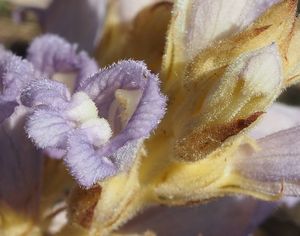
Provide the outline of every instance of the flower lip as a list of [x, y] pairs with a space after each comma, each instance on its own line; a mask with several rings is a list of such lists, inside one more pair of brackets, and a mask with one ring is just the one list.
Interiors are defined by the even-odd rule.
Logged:
[[1, 109], [0, 116], [0, 122], [9, 117], [13, 113], [16, 106], [20, 103], [19, 98], [21, 89], [30, 81], [36, 78], [37, 74], [34, 70], [32, 64], [27, 61], [20, 58], [7, 51], [1, 46], [0, 49], [0, 111]]
[[73, 73], [76, 75], [74, 87], [76, 89], [81, 80], [85, 79], [90, 75], [96, 72], [98, 69], [97, 63], [89, 57], [87, 53], [83, 51], [77, 52], [78, 45], [74, 44], [70, 44], [62, 38], [58, 36], [51, 34], [46, 34], [36, 38], [31, 44], [28, 50], [28, 54], [27, 58], [35, 67], [38, 70], [50, 77], [54, 78], [57, 73], [64, 73], [68, 74]]
[[[27, 132], [36, 145], [53, 153], [58, 149], [60, 154], [63, 149], [66, 154], [64, 158], [72, 173], [82, 186], [89, 187], [97, 181], [113, 175], [129, 167], [134, 159], [142, 142], [158, 124], [165, 111], [165, 97], [160, 94], [157, 77], [149, 72], [143, 63], [134, 61], [122, 61], [108, 68], [101, 70], [90, 77], [82, 81], [75, 93], [71, 96], [66, 87], [58, 81], [44, 80], [35, 81], [24, 89], [21, 98], [23, 104], [31, 107], [33, 111], [29, 117], [27, 124]], [[121, 129], [111, 131], [111, 127], [121, 125]], [[112, 105], [116, 107], [115, 112], [109, 116]], [[97, 166], [103, 171], [95, 170]], [[73, 152], [80, 149], [80, 153]]]

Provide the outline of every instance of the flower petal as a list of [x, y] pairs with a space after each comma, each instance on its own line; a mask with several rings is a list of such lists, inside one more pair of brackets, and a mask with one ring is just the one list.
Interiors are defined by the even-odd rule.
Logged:
[[[88, 52], [92, 52], [96, 44], [99, 40], [102, 32], [102, 28], [106, 11], [106, 0], [92, 0], [80, 1], [76, 2], [73, 0], [54, 0], [47, 9], [44, 16], [43, 24], [46, 32], [54, 33], [60, 35], [64, 37], [71, 42], [78, 44], [80, 49], [86, 50]], [[68, 9], [68, 14], [66, 14], [65, 9]]]
[[[85, 139], [85, 143], [82, 143], [83, 137], [77, 138], [70, 137], [69, 144], [68, 153], [66, 161], [76, 179], [83, 185], [88, 187], [97, 181], [102, 180], [116, 172], [111, 171], [99, 173], [93, 169], [99, 166], [105, 166], [106, 162], [102, 163], [104, 159], [110, 162], [115, 171], [121, 171], [127, 169], [132, 163], [141, 145], [141, 141], [145, 138], [149, 136], [150, 132], [156, 127], [163, 115], [165, 110], [165, 99], [160, 93], [157, 78], [146, 69], [145, 65], [139, 62], [129, 61], [121, 61], [121, 62], [101, 71], [89, 78], [85, 83], [81, 84], [80, 89], [89, 95], [94, 101], [98, 107], [99, 112], [101, 116], [107, 119], [109, 118], [110, 107], [115, 99], [115, 92], [119, 89], [131, 91], [140, 90], [142, 94], [134, 111], [125, 127], [115, 134], [115, 136], [102, 146], [96, 149]], [[90, 161], [78, 161], [81, 156], [75, 155], [74, 150], [80, 147], [80, 143], [85, 147], [81, 150], [92, 153], [85, 158], [90, 158]], [[84, 164], [91, 163], [87, 166]]]
[[256, 191], [269, 194], [278, 195], [282, 194], [287, 195], [298, 196], [300, 191], [298, 184], [299, 183], [300, 175], [299, 168], [300, 170], [300, 125], [289, 129], [278, 132], [260, 139], [257, 142], [257, 151], [248, 145], [245, 145], [240, 148], [234, 165], [235, 171], [240, 175], [254, 182], [250, 185], [241, 186]]
[[67, 139], [69, 133], [73, 128], [72, 124], [66, 119], [60, 111], [53, 110], [48, 107], [40, 107], [35, 109], [33, 113], [29, 115], [28, 120], [26, 124], [26, 130], [30, 138], [36, 143], [38, 147], [43, 148], [65, 148]]
[[89, 142], [87, 136], [80, 130], [76, 130], [69, 136], [68, 145], [68, 150], [67, 155], [64, 159], [67, 165], [70, 169], [71, 173], [82, 186], [87, 187], [91, 187], [97, 181], [102, 180], [107, 177], [115, 175], [117, 172], [117, 168], [115, 164], [108, 158], [104, 156], [98, 155], [96, 150], [94, 146]]
[[1, 151], [0, 158], [0, 201], [5, 203], [14, 209], [28, 214], [37, 216], [38, 212], [38, 203], [40, 190], [41, 172], [43, 160], [40, 154], [28, 139], [24, 131], [24, 127], [26, 110], [22, 106], [18, 106], [13, 114], [0, 125], [0, 147]]
[[143, 63], [134, 61], [120, 61], [120, 62], [95, 74], [78, 88], [88, 94], [95, 102], [102, 117], [109, 120], [109, 114], [110, 108], [115, 98], [115, 93], [117, 89], [132, 90], [141, 90], [142, 94], [139, 102], [126, 127], [115, 137], [109, 142], [106, 155], [112, 154], [112, 150], [115, 150], [119, 148], [129, 141], [147, 137], [152, 130], [156, 127], [165, 112], [166, 99], [160, 92], [158, 78], [149, 72]]
[[0, 49], [0, 90], [1, 88], [0, 95], [0, 110], [1, 108], [0, 117], [0, 123], [6, 118], [10, 116], [13, 112], [15, 107], [19, 104], [19, 100], [21, 89], [31, 80], [36, 79], [37, 74], [34, 70], [32, 65], [27, 61], [22, 59], [3, 49]]
[[0, 103], [0, 123], [1, 123], [13, 113], [16, 106], [18, 106], [18, 103], [13, 101], [5, 101], [1, 100]]
[[66, 86], [59, 82], [54, 81], [47, 79], [41, 79], [34, 81], [24, 88], [21, 94], [21, 101], [23, 105], [30, 107], [41, 105], [46, 105], [50, 107], [63, 109], [67, 104], [70, 99], [70, 94]]
[[77, 45], [73, 44], [74, 45], [69, 44], [68, 42], [56, 35], [46, 34], [35, 39], [31, 44], [28, 50], [28, 60], [33, 63], [34, 67], [52, 77], [56, 73], [76, 73], [76, 77], [75, 88], [81, 80], [96, 72], [98, 69], [96, 62], [90, 58], [84, 51], [77, 53]]

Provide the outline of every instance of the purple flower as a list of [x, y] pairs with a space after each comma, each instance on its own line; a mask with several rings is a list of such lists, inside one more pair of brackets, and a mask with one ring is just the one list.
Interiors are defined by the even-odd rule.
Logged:
[[7, 51], [0, 47], [0, 124], [13, 113], [15, 108], [19, 103], [19, 98], [20, 92], [23, 86], [29, 81], [36, 78], [38, 74], [34, 70], [32, 65], [27, 61], [20, 58]]
[[97, 63], [87, 55], [87, 53], [83, 51], [77, 52], [78, 44], [70, 44], [63, 39], [57, 36], [49, 34], [45, 34], [45, 35], [38, 37], [33, 41], [28, 50], [28, 54], [27, 58], [34, 66], [37, 70], [45, 74], [50, 78], [56, 75], [63, 73], [65, 78], [66, 74], [75, 75], [75, 82], [63, 80], [75, 90], [78, 86], [80, 81], [85, 79], [90, 75], [96, 72], [98, 69]]
[[18, 106], [12, 115], [0, 124], [0, 145], [1, 149], [0, 158], [0, 206], [2, 203], [20, 212], [36, 217], [38, 214], [41, 185], [42, 177], [41, 179], [43, 159], [40, 153], [28, 139], [24, 129], [25, 117], [26, 111], [23, 106]]
[[[76, 48], [56, 36], [46, 35], [35, 40], [29, 48], [28, 58], [39, 71], [54, 80], [44, 79], [34, 80], [23, 89], [21, 96], [22, 104], [32, 109], [26, 125], [26, 129], [29, 136], [38, 147], [47, 150], [49, 154], [58, 158], [62, 157], [73, 175], [82, 186], [89, 187], [98, 181], [114, 175], [129, 168], [141, 146], [143, 139], [147, 138], [152, 130], [156, 127], [165, 110], [165, 98], [160, 94], [157, 77], [149, 72], [143, 63], [134, 61], [122, 61], [107, 68], [96, 72], [96, 64], [83, 52], [76, 54]], [[55, 80], [57, 73], [71, 73], [76, 73], [75, 85], [73, 89]], [[86, 77], [88, 73], [92, 73], [90, 77]]]

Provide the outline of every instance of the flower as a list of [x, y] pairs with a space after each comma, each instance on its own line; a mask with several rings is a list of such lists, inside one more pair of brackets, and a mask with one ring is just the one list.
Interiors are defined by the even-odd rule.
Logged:
[[[141, 152], [143, 148], [143, 141], [157, 125], [165, 112], [165, 97], [160, 93], [158, 80], [156, 76], [148, 71], [145, 65], [141, 62], [131, 60], [119, 62], [99, 71], [96, 64], [85, 52], [76, 53], [77, 47], [54, 35], [44, 35], [34, 40], [28, 50], [27, 60], [23, 60], [1, 48], [1, 62], [0, 66], [2, 87], [2, 115], [1, 119], [3, 132], [1, 161], [3, 170], [1, 174], [1, 202], [5, 202], [10, 208], [22, 204], [31, 185], [36, 189], [39, 182], [42, 161], [39, 151], [34, 149], [24, 134], [24, 127], [29, 137], [37, 147], [51, 157], [58, 158], [63, 158], [71, 173], [81, 186], [89, 188], [99, 181], [129, 169], [135, 160], [137, 152]], [[15, 192], [15, 182], [10, 188], [8, 182], [12, 179], [20, 180], [24, 177], [24, 192], [16, 197], [10, 198]], [[18, 154], [17, 147], [6, 145], [10, 138], [13, 145], [19, 145], [24, 144], [24, 151], [22, 155]], [[19, 161], [24, 164], [28, 163], [31, 167], [15, 166]], [[13, 171], [21, 171], [22, 174], [15, 175]], [[32, 176], [36, 176], [36, 181], [31, 181]], [[34, 207], [38, 207], [38, 202], [34, 202]], [[29, 163], [25, 158], [31, 158]], [[31, 207], [26, 203], [26, 207]]]
[[[130, 57], [145, 60], [153, 70], [159, 73], [163, 93], [168, 97], [167, 111], [165, 113], [165, 98], [159, 90], [157, 77], [149, 72], [143, 63], [123, 60], [98, 72], [94, 61], [82, 52], [77, 53], [75, 48], [61, 39], [49, 35], [36, 39], [29, 48], [28, 59], [32, 62], [35, 76], [19, 89], [16, 98], [8, 101], [27, 109], [25, 130], [35, 145], [51, 156], [62, 159], [79, 184], [73, 188], [67, 206], [69, 222], [60, 230], [62, 235], [78, 234], [103, 235], [126, 232], [126, 226], [117, 232], [118, 228], [139, 212], [151, 206], [164, 205], [174, 207], [202, 203], [215, 198], [240, 194], [268, 201], [277, 200], [285, 196], [296, 196], [299, 190], [299, 140], [298, 120], [282, 115], [281, 111], [286, 110], [296, 115], [299, 111], [277, 105], [270, 107], [282, 90], [299, 80], [299, 56], [297, 52], [299, 33], [299, 21], [295, 14], [297, 1], [291, 0], [226, 1], [220, 0], [178, 0], [173, 3], [144, 1], [132, 12], [123, 13], [124, 2], [109, 2], [108, 15], [104, 25], [103, 38], [97, 53], [100, 63], [105, 64]], [[254, 127], [262, 119], [269, 108], [269, 114], [281, 115], [285, 125], [276, 128], [276, 134], [270, 123], [258, 130]], [[244, 224], [234, 232], [248, 232], [252, 227], [245, 229]], [[66, 72], [69, 76], [68, 86], [58, 81], [65, 81]], [[219, 202], [210, 206], [224, 206], [226, 199]], [[158, 225], [152, 229], [162, 233], [164, 229]], [[249, 210], [256, 206], [257, 202], [250, 202]], [[189, 210], [183, 209], [179, 214], [186, 211], [189, 216], [194, 216]], [[155, 133], [150, 133], [160, 121]]]
[[[115, 6], [111, 6], [111, 12], [105, 24], [103, 38], [97, 54], [103, 64], [125, 57], [145, 58], [151, 67], [160, 72], [163, 91], [168, 97], [167, 112], [155, 134], [146, 144], [147, 155], [129, 175], [116, 177], [102, 184], [102, 192], [96, 205], [90, 231], [104, 234], [116, 228], [137, 212], [151, 205], [162, 204], [170, 206], [200, 203], [210, 199], [227, 195], [243, 194], [266, 200], [276, 200], [285, 195], [293, 195], [297, 194], [298, 166], [298, 127], [290, 129], [256, 140], [247, 135], [263, 117], [268, 108], [284, 88], [297, 82], [299, 73], [298, 66], [299, 57], [295, 49], [298, 44], [298, 20], [295, 15], [297, 1], [228, 1], [207, 0], [200, 1], [184, 0], [174, 2], [170, 24], [168, 16], [170, 4], [162, 3], [145, 8], [132, 21], [112, 25], [113, 19], [120, 19]], [[164, 29], [165, 25], [169, 25], [162, 63], [157, 65], [151, 64], [151, 55], [157, 53], [155, 59], [159, 58], [162, 37], [147, 45], [155, 44], [156, 50], [148, 54], [148, 48], [139, 49], [153, 31], [147, 30], [147, 22], [154, 22], [155, 29]], [[113, 196], [111, 192], [121, 185], [132, 190], [132, 194], [124, 193], [122, 197]], [[121, 41], [121, 47], [112, 38], [112, 34]], [[128, 34], [144, 41], [136, 43]], [[288, 164], [294, 163], [290, 174]], [[86, 212], [74, 211], [84, 216]], [[75, 221], [80, 224], [80, 220], [74, 216]], [[123, 28], [128, 25], [129, 31]]]
[[140, 148], [141, 142], [153, 130], [164, 113], [164, 98], [159, 91], [157, 78], [147, 70], [143, 63], [132, 61], [122, 61], [85, 78], [88, 62], [85, 54], [79, 54], [77, 58], [72, 47], [54, 36], [45, 36], [35, 40], [29, 49], [29, 59], [37, 67], [51, 75], [54, 71], [58, 72], [79, 69], [74, 92], [69, 92], [66, 86], [58, 82], [45, 79], [32, 82], [22, 91], [21, 100], [24, 105], [33, 108], [32, 113], [29, 117], [26, 128], [30, 138], [41, 148], [50, 150], [52, 154], [56, 153], [65, 156], [65, 160], [72, 173], [82, 186], [90, 187], [98, 181], [110, 176], [116, 175], [119, 171], [129, 168]]
[[[45, 35], [33, 41], [28, 51], [28, 59], [41, 74], [54, 79], [57, 73], [76, 73], [75, 86], [70, 86], [71, 91], [63, 84], [54, 80], [44, 79], [36, 79], [23, 88], [20, 100], [23, 105], [32, 108], [27, 122], [26, 129], [29, 136], [38, 147], [47, 150], [50, 155], [59, 158], [65, 155], [65, 160], [75, 178], [84, 186], [89, 187], [98, 181], [110, 176], [115, 175], [121, 170], [129, 168], [143, 140], [157, 124], [164, 112], [164, 98], [159, 91], [157, 78], [146, 69], [145, 65], [139, 62], [129, 61], [122, 61], [106, 69], [95, 73], [97, 66], [83, 51], [76, 55], [76, 48], [58, 37], [50, 35]], [[32, 70], [32, 66], [28, 65], [25, 69]], [[26, 70], [22, 70], [23, 74], [27, 74]], [[88, 72], [93, 75], [87, 77]], [[8, 72], [10, 68], [4, 67]]]

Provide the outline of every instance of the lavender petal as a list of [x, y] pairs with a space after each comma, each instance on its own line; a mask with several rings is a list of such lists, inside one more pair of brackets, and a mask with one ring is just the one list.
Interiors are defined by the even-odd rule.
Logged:
[[33, 112], [29, 117], [26, 124], [26, 130], [29, 136], [38, 147], [43, 148], [65, 148], [66, 146], [67, 139], [69, 132], [71, 132], [73, 128], [72, 124], [69, 122], [67, 120], [60, 111], [57, 111], [48, 107], [43, 107], [41, 106], [33, 111]]
[[6, 101], [0, 100], [0, 124], [14, 112], [16, 106], [18, 106], [18, 103], [14, 101]]
[[115, 92], [117, 89], [132, 90], [142, 90], [142, 95], [136, 109], [124, 130], [121, 132], [113, 143], [120, 143], [122, 145], [131, 139], [138, 139], [142, 137], [147, 137], [151, 131], [151, 130], [155, 128], [165, 113], [166, 99], [160, 92], [158, 78], [147, 70], [146, 66], [141, 62], [129, 60], [127, 61], [121, 61], [107, 68], [100, 71], [92, 76], [79, 86], [79, 90], [83, 91], [88, 94], [95, 103], [102, 117], [109, 120], [109, 110], [115, 98]]
[[33, 67], [29, 62], [18, 57], [9, 52], [6, 51], [2, 48], [0, 48], [0, 110], [1, 108], [0, 117], [0, 122], [1, 122], [8, 117], [13, 113], [14, 109], [19, 103], [20, 92], [23, 87], [31, 80], [35, 79], [37, 75]]
[[[272, 194], [278, 194], [281, 192], [286, 195], [298, 196], [300, 191], [297, 183], [299, 182], [300, 177], [299, 173], [300, 165], [300, 142], [299, 138], [300, 134], [300, 125], [289, 129], [278, 132], [260, 139], [256, 142], [260, 150], [254, 150], [247, 145], [241, 147], [234, 166], [236, 171], [243, 176], [252, 180], [257, 181], [263, 185], [265, 183], [269, 183], [271, 189], [263, 189], [267, 191]], [[259, 184], [253, 187], [260, 188]]]
[[70, 99], [70, 93], [65, 85], [59, 82], [54, 81], [47, 79], [39, 79], [41, 80], [36, 80], [31, 83], [24, 88], [21, 94], [21, 101], [24, 106], [32, 107], [40, 105], [44, 105], [55, 108], [59, 108], [63, 109], [67, 104]]
[[142, 142], [158, 124], [165, 111], [165, 97], [161, 95], [158, 85], [159, 83], [157, 77], [150, 73], [142, 63], [131, 61], [122, 61], [117, 64], [112, 65], [112, 66], [97, 73], [80, 85], [79, 89], [89, 95], [93, 100], [97, 106], [101, 116], [109, 120], [109, 110], [115, 98], [115, 93], [117, 89], [122, 89], [130, 91], [135, 90], [140, 90], [142, 94], [136, 108], [125, 127], [106, 143], [102, 147], [95, 148], [78, 132], [69, 139], [68, 153], [65, 160], [75, 178], [85, 187], [89, 187], [96, 182], [104, 179], [118, 172], [128, 169], [131, 165], [139, 150]]
[[68, 151], [66, 156], [64, 159], [72, 174], [81, 185], [85, 187], [91, 187], [96, 181], [101, 180], [107, 177], [115, 175], [117, 173], [117, 169], [115, 165], [111, 160], [104, 156], [99, 156], [96, 151], [95, 147], [89, 142], [85, 134], [81, 130], [77, 130], [70, 134], [68, 142]]
[[28, 60], [40, 71], [46, 74], [51, 77], [56, 73], [76, 73], [76, 78], [75, 87], [79, 84], [81, 80], [96, 72], [98, 69], [96, 62], [88, 56], [86, 52], [82, 51], [77, 54], [77, 45], [75, 44], [72, 45], [60, 37], [55, 35], [46, 34], [35, 39], [30, 46], [28, 50]]
[[0, 201], [16, 210], [36, 217], [38, 213], [38, 204], [41, 187], [40, 182], [42, 178], [41, 173], [43, 160], [39, 151], [36, 150], [28, 138], [24, 131], [24, 127], [26, 110], [22, 106], [18, 106], [13, 114], [0, 125], [0, 146], [1, 150], [0, 159]]

